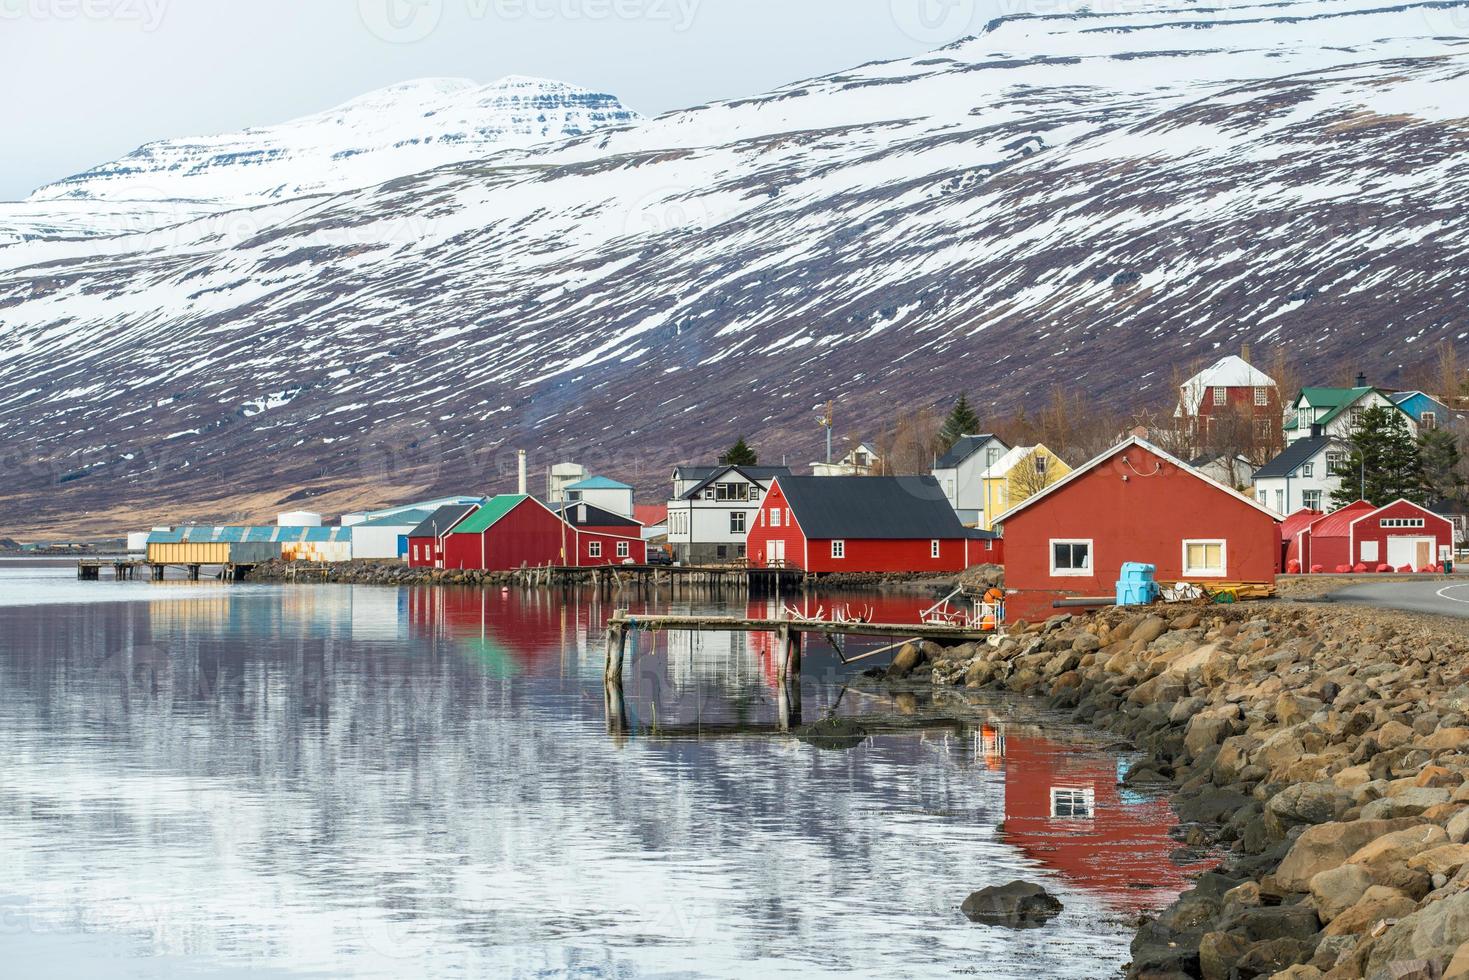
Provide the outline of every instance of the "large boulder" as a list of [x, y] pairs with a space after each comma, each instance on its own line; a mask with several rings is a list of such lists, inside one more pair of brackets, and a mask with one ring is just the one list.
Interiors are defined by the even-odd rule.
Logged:
[[1361, 820], [1349, 822], [1333, 822], [1309, 827], [1302, 832], [1278, 868], [1275, 875], [1277, 886], [1287, 892], [1306, 893], [1311, 879], [1322, 871], [1340, 866], [1364, 846], [1387, 833], [1420, 825], [1420, 821], [1410, 818], [1405, 820]]
[[1296, 826], [1322, 824], [1339, 820], [1353, 804], [1351, 794], [1334, 786], [1321, 783], [1303, 783], [1287, 787], [1268, 801], [1265, 808], [1265, 819], [1267, 827], [1276, 838], [1284, 838], [1289, 829]]
[[1144, 648], [1160, 637], [1170, 629], [1167, 621], [1157, 616], [1151, 616], [1134, 628], [1131, 634], [1131, 638], [1138, 649]]
[[1310, 880], [1310, 891], [1317, 913], [1323, 922], [1329, 923], [1344, 911], [1358, 902], [1373, 882], [1370, 872], [1362, 866], [1348, 864], [1321, 872]]
[[1223, 932], [1212, 932], [1203, 936], [1199, 946], [1199, 958], [1200, 972], [1203, 980], [1229, 980], [1235, 966], [1252, 945], [1249, 941], [1235, 934]]
[[1399, 919], [1410, 914], [1416, 909], [1417, 903], [1399, 890], [1374, 885], [1366, 891], [1358, 902], [1338, 914], [1327, 926], [1324, 932], [1326, 937], [1343, 936], [1359, 936], [1369, 933], [1381, 922]]
[[1368, 960], [1368, 977], [1396, 961], [1424, 959], [1444, 964], [1455, 956], [1461, 944], [1469, 941], [1469, 893], [1461, 893], [1430, 904], [1402, 918], [1376, 940]]
[[1418, 826], [1392, 831], [1378, 836], [1361, 847], [1348, 858], [1347, 863], [1366, 866], [1370, 868], [1389, 868], [1407, 865], [1410, 858], [1423, 851], [1447, 843], [1447, 834], [1443, 828], [1432, 824], [1423, 824]]
[[1015, 881], [1003, 886], [986, 887], [969, 895], [960, 908], [970, 921], [989, 925], [1013, 928], [1035, 928], [1043, 925], [1062, 911], [1065, 906], [1040, 886], [1029, 882]]
[[924, 655], [920, 645], [913, 643], [905, 643], [895, 656], [887, 672], [887, 677], [893, 679], [902, 679], [910, 675], [923, 661]]

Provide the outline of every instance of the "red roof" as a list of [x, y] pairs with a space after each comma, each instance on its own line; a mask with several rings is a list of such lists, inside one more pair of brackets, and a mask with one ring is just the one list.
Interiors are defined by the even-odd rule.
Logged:
[[1312, 538], [1327, 537], [1348, 537], [1350, 533], [1350, 526], [1357, 519], [1378, 509], [1368, 502], [1360, 500], [1319, 519], [1311, 525]]
[[668, 503], [647, 505], [634, 505], [634, 519], [647, 527], [659, 525], [666, 523], [668, 515]]
[[1302, 509], [1286, 517], [1281, 526], [1281, 532], [1282, 540], [1288, 542], [1294, 539], [1301, 531], [1305, 530], [1326, 514], [1321, 511]]

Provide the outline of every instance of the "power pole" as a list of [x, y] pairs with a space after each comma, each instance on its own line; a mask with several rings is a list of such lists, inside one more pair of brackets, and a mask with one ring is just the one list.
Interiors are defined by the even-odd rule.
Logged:
[[824, 413], [817, 422], [825, 429], [826, 451], [826, 464], [832, 464], [832, 436], [834, 425], [834, 402], [829, 400], [826, 404]]

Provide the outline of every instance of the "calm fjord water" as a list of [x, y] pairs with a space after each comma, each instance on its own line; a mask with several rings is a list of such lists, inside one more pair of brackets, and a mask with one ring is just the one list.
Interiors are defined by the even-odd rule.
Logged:
[[[850, 752], [823, 751], [784, 737], [731, 731], [769, 728], [776, 721], [775, 666], [766, 637], [641, 637], [626, 679], [629, 734], [608, 734], [600, 632], [609, 608], [588, 598], [473, 591], [168, 583], [77, 583], [72, 566], [0, 562], [0, 574], [0, 972], [16, 976], [536, 976], [639, 977], [864, 976], [1107, 977], [1126, 961], [1130, 915], [1165, 904], [1182, 886], [1165, 802], [1116, 789], [1119, 760], [1061, 724], [1034, 725], [1034, 707], [996, 698], [983, 722], [873, 738]], [[967, 924], [957, 907], [970, 890], [1018, 878], [1043, 882], [1067, 907], [1048, 928], [1020, 933]], [[895, 710], [892, 700], [842, 690], [854, 671], [812, 646], [802, 696], [805, 715]]]

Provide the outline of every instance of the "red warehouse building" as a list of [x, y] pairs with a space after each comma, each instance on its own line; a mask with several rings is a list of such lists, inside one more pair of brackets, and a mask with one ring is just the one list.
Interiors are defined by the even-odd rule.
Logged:
[[1454, 531], [1450, 520], [1407, 500], [1400, 500], [1379, 509], [1362, 500], [1315, 521], [1302, 536], [1303, 567], [1331, 572], [1359, 569], [1375, 572], [1384, 567], [1394, 570], [1422, 571], [1436, 568], [1453, 555]]
[[646, 562], [646, 547], [640, 538], [575, 528], [540, 501], [526, 495], [502, 495], [494, 498], [458, 524], [444, 542], [443, 568], [505, 571], [527, 566], [547, 565], [583, 567], [627, 563], [639, 564]]
[[1304, 571], [1309, 567], [1304, 560], [1303, 541], [1313, 523], [1325, 515], [1321, 510], [1301, 509], [1287, 516], [1280, 527], [1284, 568], [1288, 571]]
[[849, 572], [957, 572], [977, 564], [1000, 563], [1003, 555], [997, 534], [965, 528], [934, 477], [810, 477], [778, 476], [765, 495], [748, 531], [747, 552], [752, 566], [799, 568], [812, 573]]
[[1212, 480], [1140, 437], [1134, 437], [1000, 516], [1005, 543], [1006, 586], [1011, 590], [1086, 595], [1114, 594], [1123, 563], [1138, 562], [1156, 565], [1158, 582], [1222, 580], [1237, 582], [1271, 582], [1280, 571], [1282, 555], [1278, 516], [1264, 506]]
[[455, 527], [479, 508], [480, 504], [462, 504], [440, 507], [408, 535], [408, 559], [410, 567], [444, 568], [444, 543]]

